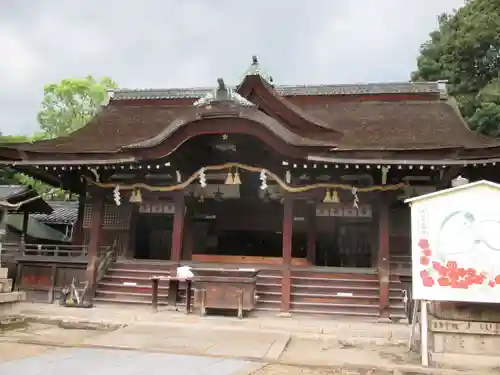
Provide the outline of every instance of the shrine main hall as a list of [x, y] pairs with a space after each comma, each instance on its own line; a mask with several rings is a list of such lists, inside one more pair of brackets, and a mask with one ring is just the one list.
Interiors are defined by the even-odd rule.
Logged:
[[[438, 82], [413, 82], [353, 85], [311, 85], [281, 86], [262, 70], [255, 56], [241, 81], [229, 84], [219, 77], [210, 88], [114, 90], [99, 112], [87, 125], [65, 137], [33, 142], [0, 145], [0, 164], [79, 196], [78, 219], [73, 232], [72, 247], [82, 249], [77, 265], [67, 267], [78, 271], [79, 278], [89, 280], [95, 303], [151, 303], [150, 275], [169, 272], [180, 265], [260, 269], [257, 282], [258, 310], [296, 313], [350, 315], [398, 319], [405, 316], [404, 296], [410, 289], [410, 214], [403, 201], [407, 198], [449, 187], [453, 179], [461, 176], [471, 181], [482, 179], [497, 181], [500, 141], [471, 132], [445, 88]], [[21, 243], [19, 249], [37, 244]], [[64, 283], [55, 281], [55, 290]]]

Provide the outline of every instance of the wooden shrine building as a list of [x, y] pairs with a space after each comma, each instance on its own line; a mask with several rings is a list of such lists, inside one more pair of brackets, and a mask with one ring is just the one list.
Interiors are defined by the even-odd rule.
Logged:
[[401, 201], [408, 197], [447, 187], [459, 174], [473, 181], [480, 178], [495, 181], [496, 162], [500, 160], [500, 142], [469, 131], [457, 108], [437, 82], [352, 85], [278, 86], [260, 68], [256, 57], [239, 85], [228, 87], [221, 78], [213, 88], [116, 90], [91, 123], [65, 137], [29, 143], [0, 145], [0, 162], [41, 180], [81, 195], [74, 244], [84, 246], [88, 254], [87, 277], [93, 273], [102, 247], [112, 245], [118, 256], [99, 276], [96, 285], [96, 301], [148, 302], [150, 286], [145, 276], [178, 264], [262, 268], [258, 284], [259, 308], [265, 310], [389, 317], [401, 318], [403, 282], [410, 252], [409, 211]]

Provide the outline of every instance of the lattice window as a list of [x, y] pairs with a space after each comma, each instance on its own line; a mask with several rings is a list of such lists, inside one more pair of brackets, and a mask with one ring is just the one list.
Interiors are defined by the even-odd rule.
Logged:
[[[130, 225], [130, 217], [131, 213], [129, 205], [117, 206], [113, 204], [106, 204], [105, 206], [103, 228], [106, 229], [114, 229], [125, 230], [129, 229]], [[91, 228], [92, 216], [92, 207], [90, 204], [86, 204], [85, 207], [84, 218], [83, 222], [84, 228]]]

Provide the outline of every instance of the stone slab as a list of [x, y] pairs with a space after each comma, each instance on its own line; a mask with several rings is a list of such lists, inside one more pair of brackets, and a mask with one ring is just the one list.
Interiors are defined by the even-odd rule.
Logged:
[[278, 358], [288, 343], [289, 335], [274, 333], [229, 330], [221, 328], [216, 330], [210, 329], [198, 329], [174, 327], [157, 327], [129, 326], [107, 334], [89, 338], [84, 340], [83, 344], [87, 346], [110, 347], [116, 347], [124, 349], [132, 349], [158, 351], [164, 352], [237, 358], [245, 358], [257, 360], [274, 360]]
[[2, 267], [0, 267], [0, 279], [7, 279], [8, 277], [8, 268]]
[[10, 293], [0, 293], [0, 304], [4, 304], [9, 303], [24, 301], [26, 298], [26, 294], [23, 292], [12, 292]]
[[[134, 351], [106, 350], [97, 349], [59, 349], [41, 354], [12, 361], [0, 363], [0, 373], [4, 374], [57, 375], [86, 375], [90, 374], [97, 375], [138, 375], [161, 374], [206, 375], [220, 375], [249, 374], [253, 368], [250, 362], [226, 359], [155, 353], [149, 353]], [[247, 366], [251, 366], [247, 372], [242, 372]]]
[[0, 279], [0, 293], [8, 293], [12, 292], [12, 283], [13, 285], [12, 279]]

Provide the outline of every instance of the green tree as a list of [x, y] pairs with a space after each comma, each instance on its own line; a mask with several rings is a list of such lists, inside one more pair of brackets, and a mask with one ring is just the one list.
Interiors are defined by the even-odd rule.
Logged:
[[[30, 136], [0, 136], [0, 144], [11, 143], [30, 142], [64, 136], [80, 128], [89, 122], [96, 114], [99, 108], [108, 99], [108, 90], [118, 87], [114, 81], [106, 77], [97, 82], [91, 75], [81, 79], [65, 79], [57, 84], [49, 84], [44, 87], [44, 97], [41, 109], [37, 116], [41, 130]], [[11, 168], [2, 168], [0, 172], [0, 183], [19, 184], [33, 188], [40, 194], [55, 191], [52, 187], [29, 176], [19, 173]], [[60, 199], [66, 194], [60, 189], [55, 192], [55, 196]]]
[[88, 123], [96, 114], [99, 108], [107, 99], [109, 90], [117, 87], [116, 83], [111, 79], [106, 77], [98, 81], [90, 75], [81, 79], [65, 79], [56, 84], [49, 84], [44, 87], [44, 98], [42, 103], [42, 107], [37, 117], [45, 138], [53, 138], [67, 135]]
[[430, 33], [430, 38], [421, 46], [420, 55], [417, 60], [417, 71], [413, 72], [412, 77], [413, 81], [424, 80], [429, 81], [448, 80], [448, 93], [457, 99], [462, 114], [469, 123], [472, 129], [494, 136], [500, 136], [500, 0], [467, 0], [463, 7], [449, 14], [444, 14], [439, 17], [439, 25], [438, 29]]
[[[48, 192], [53, 192], [54, 197], [61, 198], [65, 195], [64, 191], [60, 189], [54, 190], [54, 188], [42, 182], [24, 174], [18, 172], [14, 169], [9, 167], [4, 167], [0, 169], [0, 184], [9, 184], [22, 185], [33, 189], [40, 194], [45, 194]], [[30, 141], [41, 139], [43, 134], [39, 133], [35, 133], [34, 136], [30, 137], [20, 135], [6, 136], [0, 136], [0, 144], [11, 143], [32, 142]]]

